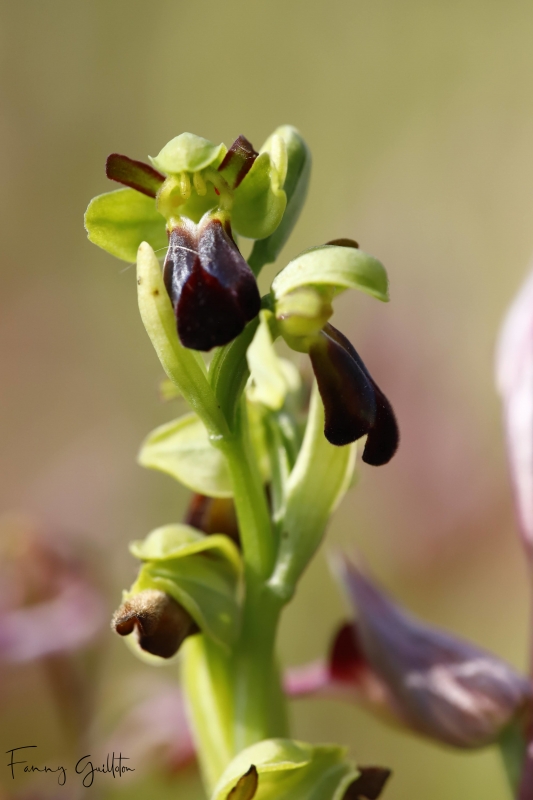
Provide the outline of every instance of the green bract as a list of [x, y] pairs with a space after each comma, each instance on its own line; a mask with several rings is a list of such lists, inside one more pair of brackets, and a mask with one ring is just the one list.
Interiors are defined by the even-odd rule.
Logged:
[[202, 631], [220, 645], [229, 646], [238, 636], [240, 621], [239, 587], [241, 575], [241, 561], [239, 553], [232, 541], [224, 535], [206, 536], [187, 525], [169, 525], [155, 530], [143, 542], [134, 542], [131, 546], [132, 553], [144, 562], [136, 581], [123, 599], [127, 600], [135, 594], [148, 589], [155, 589], [171, 596], [188, 611]]
[[209, 166], [218, 167], [227, 151], [226, 145], [222, 144], [216, 145], [209, 141], [194, 134], [184, 132], [167, 143], [156, 157], [148, 157], [155, 168], [166, 174], [201, 171]]
[[85, 226], [90, 241], [118, 258], [133, 263], [137, 256], [137, 251], [141, 242], [148, 242], [155, 251], [168, 246], [164, 220], [157, 211], [154, 200], [132, 189], [121, 189], [97, 196], [90, 202], [85, 215]]
[[331, 287], [335, 295], [348, 288], [358, 289], [385, 302], [389, 301], [387, 275], [383, 266], [378, 260], [356, 248], [333, 245], [323, 245], [305, 251], [292, 261], [277, 275], [272, 284], [272, 294], [278, 299], [298, 288], [310, 285]]
[[176, 420], [158, 427], [144, 441], [138, 458], [140, 465], [168, 473], [191, 490], [212, 497], [230, 497], [232, 493], [231, 482], [226, 463], [222, 454], [210, 444], [206, 428], [196, 414], [187, 414]]
[[[359, 772], [354, 764], [346, 760], [346, 749], [336, 746], [316, 746], [289, 739], [270, 739], [255, 744], [242, 751], [229, 765], [220, 779], [210, 800], [232, 800], [240, 795], [230, 793], [240, 784], [243, 798], [259, 800], [341, 800], [349, 786], [358, 777]], [[255, 768], [258, 777], [257, 788], [253, 791], [255, 783], [251, 766]]]
[[286, 505], [283, 511], [283, 531], [276, 565], [270, 584], [273, 590], [285, 598], [291, 598], [298, 580], [321, 542], [329, 518], [342, 499], [351, 483], [355, 465], [356, 443], [341, 447], [332, 446], [323, 436], [324, 420], [324, 407], [315, 383], [312, 396], [304, 439], [295, 465], [289, 477], [286, 492]]

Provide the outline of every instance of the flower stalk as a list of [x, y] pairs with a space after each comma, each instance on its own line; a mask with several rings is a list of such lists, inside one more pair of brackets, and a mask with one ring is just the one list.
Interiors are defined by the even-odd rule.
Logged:
[[[398, 432], [392, 408], [350, 343], [329, 324], [335, 296], [349, 288], [362, 290], [382, 301], [388, 301], [387, 275], [381, 264], [344, 239], [305, 252], [278, 274], [270, 290], [261, 300], [255, 279], [263, 266], [276, 260], [302, 210], [309, 182], [310, 153], [300, 134], [291, 126], [281, 126], [258, 152], [240, 135], [229, 149], [188, 133], [173, 138], [148, 165], [115, 153], [107, 159], [107, 177], [127, 187], [93, 199], [86, 213], [86, 225], [90, 240], [125, 261], [136, 255], [139, 310], [146, 329], [167, 376], [193, 412], [160, 427], [144, 440], [139, 463], [174, 476], [207, 502], [233, 503], [238, 531], [212, 530], [195, 504], [186, 524], [167, 524], [130, 548], [141, 563], [139, 574], [114, 617], [113, 626], [145, 660], [180, 658], [185, 696], [206, 791], [215, 800], [287, 797], [304, 800], [312, 787], [318, 800], [379, 796], [389, 771], [357, 768], [336, 745], [313, 746], [291, 740], [276, 646], [280, 617], [324, 535], [330, 517], [350, 485], [355, 465], [356, 441], [366, 435], [376, 454], [368, 463], [385, 464], [397, 450]], [[308, 394], [295, 365], [279, 357], [274, 344], [280, 336], [297, 352], [309, 354], [317, 379], [307, 408]], [[240, 253], [238, 236], [255, 240], [248, 263]], [[155, 253], [168, 242], [163, 268]], [[209, 363], [202, 353], [214, 350]]]

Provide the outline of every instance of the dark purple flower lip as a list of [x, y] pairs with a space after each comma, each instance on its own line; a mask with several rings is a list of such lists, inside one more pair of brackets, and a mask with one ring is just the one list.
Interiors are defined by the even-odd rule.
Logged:
[[229, 222], [224, 222], [216, 216], [208, 215], [197, 225], [185, 219], [170, 232], [168, 250], [164, 266], [164, 281], [176, 315], [178, 335], [182, 344], [188, 348], [203, 351], [227, 344], [239, 335], [247, 324], [259, 313], [261, 300], [255, 277], [233, 241]]
[[328, 323], [324, 327], [310, 347], [309, 353], [325, 409], [325, 436], [333, 445], [342, 446], [368, 435], [362, 460], [371, 465], [378, 466], [385, 464], [394, 456], [399, 443], [399, 432], [392, 406], [372, 378], [359, 355], [345, 336]]
[[146, 163], [134, 160], [124, 155], [114, 153], [108, 156], [106, 163], [106, 174], [109, 179], [113, 180], [142, 193], [154, 199], [165, 180], [165, 176]]
[[344, 795], [343, 800], [376, 800], [380, 797], [385, 786], [392, 773], [391, 770], [379, 767], [359, 767], [360, 775], [349, 787]]

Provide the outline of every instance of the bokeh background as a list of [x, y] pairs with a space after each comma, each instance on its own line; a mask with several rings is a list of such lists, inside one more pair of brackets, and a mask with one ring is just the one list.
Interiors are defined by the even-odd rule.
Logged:
[[[144, 434], [176, 413], [157, 398], [161, 370], [137, 314], [134, 271], [88, 243], [81, 220], [90, 197], [109, 189], [103, 170], [107, 153], [118, 151], [143, 160], [185, 129], [228, 144], [242, 132], [258, 147], [279, 123], [296, 124], [311, 145], [315, 164], [307, 207], [279, 264], [265, 272], [265, 286], [281, 264], [305, 247], [341, 236], [352, 237], [387, 265], [392, 301], [388, 306], [348, 293], [337, 302], [335, 322], [353, 341], [397, 410], [403, 440], [391, 465], [378, 470], [365, 467], [330, 528], [325, 545], [284, 618], [280, 644], [282, 662], [295, 665], [322, 655], [346, 608], [327, 568], [327, 550], [357, 547], [381, 582], [422, 618], [471, 638], [525, 669], [528, 631], [528, 591], [513, 515], [493, 369], [494, 347], [500, 322], [525, 273], [533, 245], [533, 4], [527, 0], [293, 0], [272, 2], [141, 0], [3, 0], [1, 7], [0, 225], [2, 229], [0, 315], [1, 511], [26, 514], [89, 553], [110, 614], [135, 571], [126, 542], [182, 515], [188, 495], [168, 477], [142, 470], [134, 461]], [[381, 763], [394, 769], [386, 800], [477, 798], [501, 800], [507, 791], [497, 752], [461, 754], [391, 730], [350, 705], [305, 700], [292, 705], [295, 736], [305, 740], [344, 742], [360, 763]], [[65, 760], [69, 745], [40, 663], [2, 666], [0, 749], [37, 743], [41, 762]], [[150, 685], [172, 680], [171, 670], [154, 671], [134, 660], [120, 641], [103, 632], [95, 681], [101, 747], [116, 717]], [[124, 796], [201, 798], [201, 788], [194, 767], [175, 777], [150, 776], [121, 790]], [[8, 798], [25, 788], [0, 766], [0, 785]], [[107, 775], [89, 792], [112, 796], [118, 784]]]

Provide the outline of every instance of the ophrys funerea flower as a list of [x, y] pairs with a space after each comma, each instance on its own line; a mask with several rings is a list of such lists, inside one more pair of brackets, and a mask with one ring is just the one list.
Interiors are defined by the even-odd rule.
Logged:
[[282, 188], [287, 165], [284, 141], [280, 136], [270, 137], [268, 150], [258, 154], [242, 135], [228, 149], [223, 144], [217, 145], [189, 133], [184, 133], [169, 142], [152, 162], [152, 166], [116, 153], [108, 157], [106, 168], [107, 177], [129, 187], [94, 198], [86, 212], [86, 227], [91, 240], [114, 255], [129, 261], [135, 260], [139, 245], [145, 240], [157, 251], [169, 246], [164, 269], [166, 286], [176, 315], [178, 334], [183, 345], [196, 350], [206, 350], [231, 342], [259, 312], [260, 298], [254, 275], [238, 249], [236, 235], [254, 239], [269, 237], [279, 225], [286, 206], [286, 195]]

